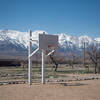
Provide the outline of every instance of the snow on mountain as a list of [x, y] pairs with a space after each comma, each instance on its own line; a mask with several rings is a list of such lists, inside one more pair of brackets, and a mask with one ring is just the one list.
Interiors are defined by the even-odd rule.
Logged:
[[95, 38], [95, 40], [94, 38], [95, 42], [100, 43], [100, 38]]
[[61, 46], [61, 47], [66, 48], [73, 48], [74, 47], [78, 48], [78, 49], [83, 47], [84, 41], [87, 45], [87, 46], [91, 44], [95, 43], [96, 40], [100, 45], [100, 38], [96, 38], [94, 39], [87, 36], [86, 35], [78, 37], [76, 36], [71, 36], [64, 33], [60, 33], [62, 34], [59, 34], [59, 42]]
[[[17, 46], [19, 46], [19, 44], [22, 48], [26, 48], [26, 50], [28, 46], [29, 36], [28, 32], [22, 32], [10, 30], [0, 30], [0, 43], [3, 42], [8, 41], [6, 43], [10, 42], [11, 43]], [[44, 31], [37, 31], [39, 30], [32, 32], [32, 39], [37, 40], [38, 40], [38, 34], [42, 34], [44, 32], [47, 34], [48, 33]], [[32, 45], [35, 46], [37, 45], [37, 42], [36, 42]]]
[[[0, 30], [0, 46], [1, 46], [0, 48], [6, 48], [7, 50], [7, 46], [8, 48], [11, 44], [12, 46], [11, 50], [13, 47], [13, 49], [17, 47], [20, 47], [22, 49], [26, 49], [26, 51], [28, 47], [29, 33], [27, 32], [22, 32], [11, 30]], [[84, 42], [88, 43], [86, 44], [91, 44], [95, 42], [96, 40], [100, 45], [100, 38], [97, 38], [93, 39], [85, 35], [86, 36], [75, 37], [77, 36], [71, 36], [64, 33], [60, 33], [62, 34], [58, 34], [59, 38], [59, 42], [60, 48], [68, 49], [69, 48], [82, 48]], [[33, 40], [37, 40], [37, 42], [35, 42], [33, 43], [33, 47], [36, 47], [38, 45], [38, 36], [39, 34], [43, 34], [44, 31], [47, 35], [48, 33], [45, 31], [35, 30], [37, 31], [32, 32], [32, 38]]]

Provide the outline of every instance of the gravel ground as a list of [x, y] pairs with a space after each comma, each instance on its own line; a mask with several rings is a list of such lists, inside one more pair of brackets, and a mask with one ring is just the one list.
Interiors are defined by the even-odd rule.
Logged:
[[27, 84], [17, 84], [5, 85], [1, 85], [0, 88], [0, 100], [100, 100], [100, 79], [96, 79], [94, 80], [90, 80], [78, 81], [74, 81], [63, 83], [47, 83], [43, 85], [44, 84], [38, 83], [33, 83], [31, 86]]

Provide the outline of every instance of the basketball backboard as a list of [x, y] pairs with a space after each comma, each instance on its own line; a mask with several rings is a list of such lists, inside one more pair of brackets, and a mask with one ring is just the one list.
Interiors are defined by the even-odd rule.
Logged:
[[42, 75], [42, 83], [45, 84], [45, 61], [46, 57], [52, 54], [55, 50], [56, 49], [58, 48], [58, 36], [56, 35], [51, 35], [43, 34], [39, 34], [39, 47], [35, 50], [32, 52], [32, 42], [35, 40], [32, 40], [32, 32], [30, 29], [29, 34], [30, 34], [29, 37], [29, 48], [28, 46], [29, 50], [28, 63], [28, 81], [31, 86], [32, 82], [32, 57], [39, 49], [43, 49], [41, 50], [42, 52], [42, 71], [41, 69]]
[[57, 49], [58, 45], [58, 35], [53, 35], [43, 34], [39, 34], [39, 49], [48, 50], [54, 48], [52, 49]]

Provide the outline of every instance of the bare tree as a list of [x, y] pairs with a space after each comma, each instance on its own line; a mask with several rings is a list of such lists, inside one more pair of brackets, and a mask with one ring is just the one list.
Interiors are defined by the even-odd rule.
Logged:
[[77, 57], [76, 57], [75, 53], [72, 53], [71, 56], [70, 66], [71, 66], [73, 70], [74, 66], [74, 65], [76, 62]]
[[53, 71], [57, 71], [59, 64], [63, 63], [64, 61], [64, 60], [62, 57], [61, 58], [59, 53], [55, 54], [57, 55], [56, 57], [54, 53], [56, 52], [52, 53], [49, 57], [51, 61], [55, 66], [52, 66], [56, 69]]
[[94, 65], [94, 72], [96, 75], [97, 71], [97, 68], [100, 62], [100, 50], [97, 45], [92, 44], [89, 48], [89, 50], [87, 50], [87, 53], [90, 59]]
[[23, 60], [20, 61], [21, 67], [23, 68], [23, 72], [25, 70], [25, 66], [27, 63], [27, 61]]

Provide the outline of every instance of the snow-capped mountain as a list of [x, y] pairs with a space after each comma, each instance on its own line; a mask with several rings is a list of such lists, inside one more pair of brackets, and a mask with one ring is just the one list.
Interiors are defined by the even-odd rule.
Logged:
[[86, 46], [89, 46], [90, 44], [97, 43], [100, 45], [100, 38], [94, 38], [94, 39], [85, 35], [86, 36], [75, 37], [77, 36], [70, 36], [64, 33], [60, 33], [62, 34], [59, 34], [59, 42], [62, 49], [62, 47], [65, 48], [70, 48], [77, 47], [75, 48], [79, 49], [83, 48], [84, 41], [86, 44]]
[[[7, 53], [7, 52], [10, 53], [16, 53], [20, 52], [22, 53], [26, 51], [27, 51], [28, 47], [29, 33], [27, 32], [21, 32], [13, 30], [0, 30], [0, 54], [2, 54], [2, 52]], [[73, 49], [74, 50], [82, 50], [83, 44], [85, 41], [87, 45], [87, 46], [93, 43], [98, 43], [99, 47], [100, 45], [100, 37], [96, 38], [93, 39], [93, 38], [86, 36], [79, 36], [81, 37], [71, 36], [64, 33], [60, 33], [62, 34], [58, 34], [59, 38], [59, 46], [62, 51], [65, 50], [63, 51], [69, 50], [69, 51]], [[33, 32], [32, 33], [32, 39], [37, 40], [37, 41], [33, 43], [33, 47], [36, 48], [38, 45], [38, 36], [39, 34], [43, 34], [43, 32], [46, 32], [44, 33], [48, 34], [47, 32], [43, 31], [37, 30]]]

